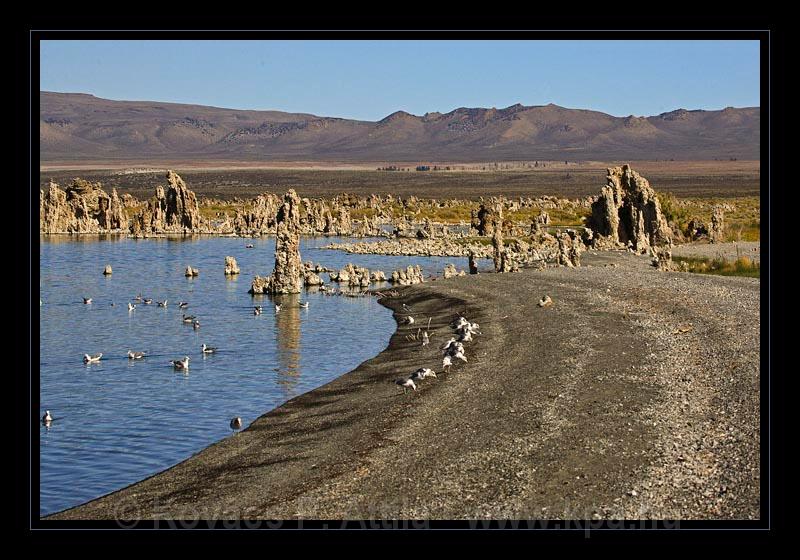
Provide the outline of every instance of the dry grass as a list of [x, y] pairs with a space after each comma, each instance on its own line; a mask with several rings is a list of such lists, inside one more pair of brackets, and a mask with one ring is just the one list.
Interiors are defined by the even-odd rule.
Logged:
[[727, 276], [738, 276], [760, 278], [760, 262], [752, 260], [745, 256], [741, 256], [734, 260], [730, 260], [718, 257], [713, 259], [709, 258], [687, 257], [673, 257], [674, 261], [679, 264], [684, 263], [688, 268], [688, 272], [706, 274], [711, 274]]

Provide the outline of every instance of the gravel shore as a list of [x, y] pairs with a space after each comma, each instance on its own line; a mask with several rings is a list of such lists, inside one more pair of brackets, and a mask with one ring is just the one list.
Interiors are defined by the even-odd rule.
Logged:
[[[643, 519], [755, 519], [759, 517], [760, 280], [654, 270], [646, 257], [623, 252], [584, 253], [581, 267], [460, 277], [400, 288], [398, 296], [380, 300], [394, 311], [400, 325], [386, 350], [353, 371], [262, 416], [241, 433], [221, 441], [165, 472], [86, 504], [48, 517], [54, 519], [179, 519], [183, 518], [350, 519]], [[439, 347], [452, 333], [448, 324], [458, 313], [480, 323], [483, 334], [467, 345], [468, 363], [454, 366], [450, 373], [423, 381], [418, 391], [405, 393], [392, 381], [423, 366], [441, 371]], [[406, 338], [429, 320], [435, 333], [428, 347]], [[405, 326], [403, 304], [410, 307], [417, 323]], [[555, 304], [541, 309], [536, 302], [547, 293]]]

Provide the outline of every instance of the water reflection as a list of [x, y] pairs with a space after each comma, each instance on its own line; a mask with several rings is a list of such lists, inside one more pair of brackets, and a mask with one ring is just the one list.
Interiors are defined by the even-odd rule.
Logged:
[[298, 383], [300, 377], [301, 313], [307, 311], [299, 307], [300, 298], [299, 294], [276, 295], [273, 301], [281, 306], [280, 311], [275, 313], [275, 332], [277, 345], [278, 375], [277, 382], [281, 387], [287, 399], [294, 395], [294, 390]]

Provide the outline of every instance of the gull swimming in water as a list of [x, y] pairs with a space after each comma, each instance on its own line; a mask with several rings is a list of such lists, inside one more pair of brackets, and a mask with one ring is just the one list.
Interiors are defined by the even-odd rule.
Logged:
[[210, 347], [203, 343], [201, 347], [203, 355], [204, 354], [211, 354], [216, 352], [217, 351], [217, 347]]
[[259, 305], [254, 307], [254, 312], [252, 313], [256, 316], [260, 315], [262, 312], [262, 306]]
[[94, 363], [98, 363], [103, 355], [102, 353], [98, 353], [98, 354], [91, 355], [87, 354], [84, 354], [83, 360], [85, 364]]
[[142, 359], [147, 355], [143, 352], [134, 352], [129, 350], [127, 354], [127, 357], [132, 360], [137, 360]]
[[45, 413], [42, 418], [42, 423], [46, 426], [47, 426], [51, 423], [53, 419], [49, 410], [46, 410]]
[[242, 418], [237, 416], [230, 420], [230, 428], [235, 432], [241, 429], [242, 427]]
[[148, 305], [152, 304], [152, 298], [145, 298], [143, 301], [144, 304]]
[[167, 307], [167, 303], [168, 301], [166, 298], [163, 302], [161, 301], [157, 301], [157, 305], [160, 307]]
[[130, 311], [134, 311], [136, 307], [135, 305], [130, 302], [128, 304], [128, 310]]
[[275, 311], [276, 313], [280, 311], [281, 307], [281, 305], [277, 304], [275, 306]]
[[132, 299], [137, 302], [137, 303], [142, 301], [142, 298], [141, 293], [134, 298]]
[[254, 245], [252, 244], [248, 244], [247, 243], [246, 248], [254, 248]]
[[186, 324], [192, 323], [195, 321], [196, 317], [197, 316], [189, 315], [188, 316], [184, 314], [182, 320], [183, 323], [188, 323]]
[[300, 302], [299, 305], [299, 307], [304, 308], [309, 308], [309, 302]]
[[185, 356], [183, 360], [173, 360], [169, 363], [171, 363], [175, 369], [185, 370], [189, 370], [189, 357]]
[[91, 304], [92, 302], [92, 298], [88, 298], [84, 297], [83, 299], [83, 303], [86, 304]]
[[192, 324], [194, 330], [196, 330], [200, 328], [200, 321], [195, 319]]
[[399, 379], [394, 382], [403, 388], [404, 393], [406, 393], [408, 388], [412, 388], [415, 392], [417, 390], [417, 386], [411, 378], [406, 378], [402, 379]]
[[187, 307], [188, 307], [189, 303], [187, 302], [179, 302], [178, 304], [179, 308], [184, 309]]

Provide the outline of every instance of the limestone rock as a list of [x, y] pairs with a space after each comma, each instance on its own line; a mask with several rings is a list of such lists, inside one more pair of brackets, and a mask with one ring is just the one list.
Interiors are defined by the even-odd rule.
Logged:
[[237, 262], [235, 258], [231, 256], [225, 256], [225, 264], [224, 275], [235, 275], [240, 273], [240, 269]]
[[270, 289], [271, 293], [297, 293], [301, 292], [304, 279], [302, 262], [299, 247], [300, 209], [300, 201], [295, 191], [291, 188], [284, 196], [283, 204], [278, 211], [277, 216], [275, 264]]
[[709, 233], [709, 241], [712, 243], [716, 243], [724, 241], [725, 236], [724, 215], [724, 209], [718, 205], [712, 209], [711, 226]]
[[410, 285], [424, 282], [423, 274], [419, 265], [415, 266], [410, 265], [404, 270], [402, 269], [393, 271], [390, 281], [395, 284], [404, 285]]
[[616, 246], [629, 244], [635, 252], [645, 253], [653, 246], [662, 245], [671, 241], [672, 232], [661, 212], [660, 204], [655, 192], [646, 179], [626, 165], [608, 169], [607, 182], [598, 198], [592, 205], [592, 213], [587, 224], [594, 232], [594, 246], [606, 244]]
[[384, 272], [379, 270], [371, 272], [370, 277], [370, 281], [373, 283], [381, 282], [385, 282], [387, 280]]
[[468, 262], [469, 274], [473, 275], [478, 274], [478, 270], [475, 253], [472, 251], [470, 251], [468, 257]]

